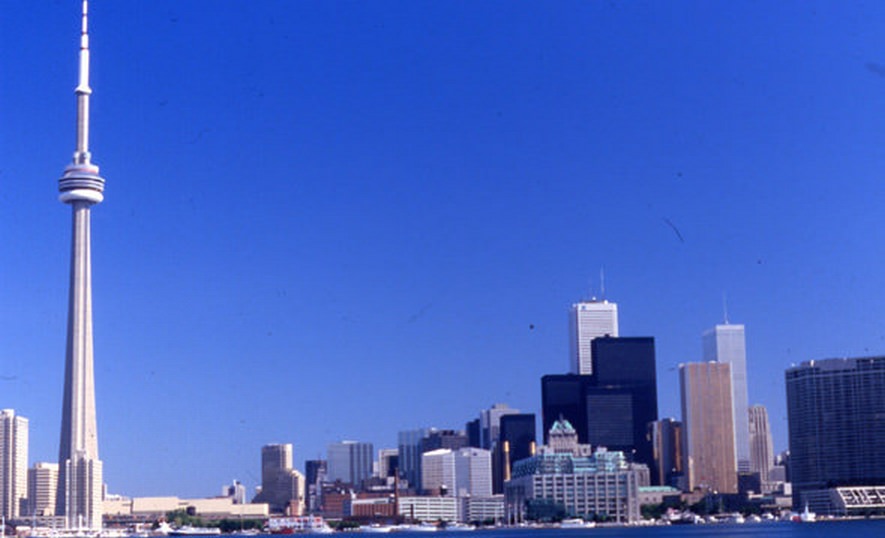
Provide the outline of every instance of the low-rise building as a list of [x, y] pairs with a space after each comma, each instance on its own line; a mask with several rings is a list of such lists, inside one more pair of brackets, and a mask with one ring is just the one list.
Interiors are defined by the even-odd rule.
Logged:
[[552, 446], [540, 448], [538, 455], [515, 462], [511, 480], [505, 483], [505, 515], [508, 523], [516, 523], [531, 519], [552, 519], [564, 517], [580, 517], [632, 523], [640, 518], [638, 492], [640, 471], [628, 464], [622, 452], [599, 449], [587, 457], [585, 447], [577, 443], [577, 433], [566, 420], [556, 422], [548, 435]]

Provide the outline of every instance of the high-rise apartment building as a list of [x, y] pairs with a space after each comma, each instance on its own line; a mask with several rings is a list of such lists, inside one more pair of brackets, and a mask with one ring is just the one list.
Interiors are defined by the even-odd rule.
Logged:
[[617, 304], [603, 300], [599, 301], [595, 300], [583, 301], [572, 305], [569, 316], [570, 328], [570, 370], [571, 374], [589, 375], [593, 373], [593, 366], [591, 342], [596, 338], [605, 336], [618, 337], [618, 321]]
[[687, 486], [689, 490], [699, 489], [723, 493], [738, 493], [734, 435], [734, 430], [732, 426], [733, 412], [731, 378], [731, 364], [727, 362], [685, 363], [679, 366], [681, 396], [682, 420], [686, 439], [683, 466], [688, 476]]
[[8, 519], [16, 518], [21, 515], [22, 504], [28, 493], [28, 420], [21, 416], [16, 416], [14, 409], [2, 409], [0, 413], [0, 515]]
[[291, 443], [266, 445], [261, 449], [262, 485], [260, 493], [254, 497], [253, 502], [268, 504], [272, 512], [279, 513], [287, 512], [291, 515], [300, 515], [303, 510], [305, 499], [305, 480], [303, 475], [293, 468], [292, 462], [293, 458]]
[[804, 492], [842, 486], [885, 486], [885, 356], [873, 357], [815, 360], [788, 369], [785, 373], [789, 430], [789, 473], [793, 488], [794, 507], [804, 506]]
[[42, 517], [55, 515], [59, 465], [55, 463], [37, 462], [28, 471], [27, 513], [21, 516], [36, 517]]
[[327, 478], [329, 482], [341, 481], [359, 488], [364, 481], [372, 476], [374, 455], [374, 448], [372, 443], [352, 441], [344, 441], [327, 445]]
[[102, 526], [103, 478], [102, 465], [98, 451], [95, 397], [92, 316], [91, 261], [91, 207], [102, 201], [105, 181], [99, 174], [99, 167], [91, 161], [92, 156], [89, 147], [89, 105], [92, 92], [89, 83], [90, 49], [87, 28], [87, 1], [83, 0], [79, 61], [79, 82], [75, 90], [77, 109], [76, 147], [72, 163], [67, 166], [58, 182], [59, 200], [72, 208], [72, 235], [69, 303], [61, 432], [59, 450], [59, 476], [56, 515], [66, 515], [66, 528], [101, 530]]
[[731, 364], [733, 413], [733, 420], [737, 469], [742, 472], [750, 470], [750, 453], [748, 411], [749, 407], [748, 398], [745, 335], [744, 325], [726, 323], [714, 327], [703, 334], [703, 361], [712, 361]]
[[774, 456], [772, 439], [767, 411], [765, 407], [757, 404], [749, 408], [750, 471], [758, 474], [764, 491], [769, 481], [769, 473], [774, 464]]

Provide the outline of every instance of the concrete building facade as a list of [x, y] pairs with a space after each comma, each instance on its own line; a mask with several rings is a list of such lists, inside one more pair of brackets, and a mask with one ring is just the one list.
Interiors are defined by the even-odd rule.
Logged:
[[29, 431], [27, 418], [17, 415], [13, 409], [2, 409], [0, 413], [0, 515], [8, 519], [17, 518], [22, 514], [23, 503], [28, 493], [28, 439]]

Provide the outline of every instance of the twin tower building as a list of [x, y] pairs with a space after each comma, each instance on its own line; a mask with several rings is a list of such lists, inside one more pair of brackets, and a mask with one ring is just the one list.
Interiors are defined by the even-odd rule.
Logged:
[[767, 471], [773, 458], [766, 416], [763, 425], [754, 421], [768, 447], [765, 453], [751, 459], [750, 410], [748, 403], [744, 326], [726, 323], [716, 326], [703, 334], [703, 362], [680, 364], [682, 421], [658, 420], [655, 345], [653, 337], [620, 337], [617, 303], [596, 299], [573, 304], [570, 313], [570, 373], [542, 377], [543, 430], [547, 433], [558, 419], [565, 418], [574, 426], [580, 442], [624, 452], [631, 460], [649, 465], [652, 483], [673, 486], [688, 491], [698, 488], [709, 491], [738, 492], [738, 471]]

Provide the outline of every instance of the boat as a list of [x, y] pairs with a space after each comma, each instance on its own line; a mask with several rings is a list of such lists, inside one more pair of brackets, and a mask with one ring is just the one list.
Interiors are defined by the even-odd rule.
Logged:
[[807, 502], [804, 509], [802, 513], [792, 515], [791, 520], [798, 523], [812, 523], [816, 521], [816, 514], [810, 511], [809, 507]]
[[446, 531], [458, 532], [471, 531], [476, 531], [476, 526], [464, 523], [449, 523], [441, 530]]
[[565, 519], [559, 524], [559, 529], [583, 529], [594, 528], [597, 524], [594, 522], [588, 522], [580, 518], [571, 518]]
[[382, 525], [375, 523], [377, 524], [373, 524], [359, 527], [360, 532], [369, 533], [389, 533], [393, 531], [394, 527], [387, 525]]
[[268, 520], [265, 530], [271, 534], [294, 534], [299, 533], [322, 534], [328, 534], [334, 531], [325, 521], [321, 516], [291, 516], [289, 517], [273, 517]]
[[174, 528], [168, 532], [168, 536], [208, 536], [221, 535], [221, 530], [217, 527], [203, 527], [183, 526], [178, 528]]

